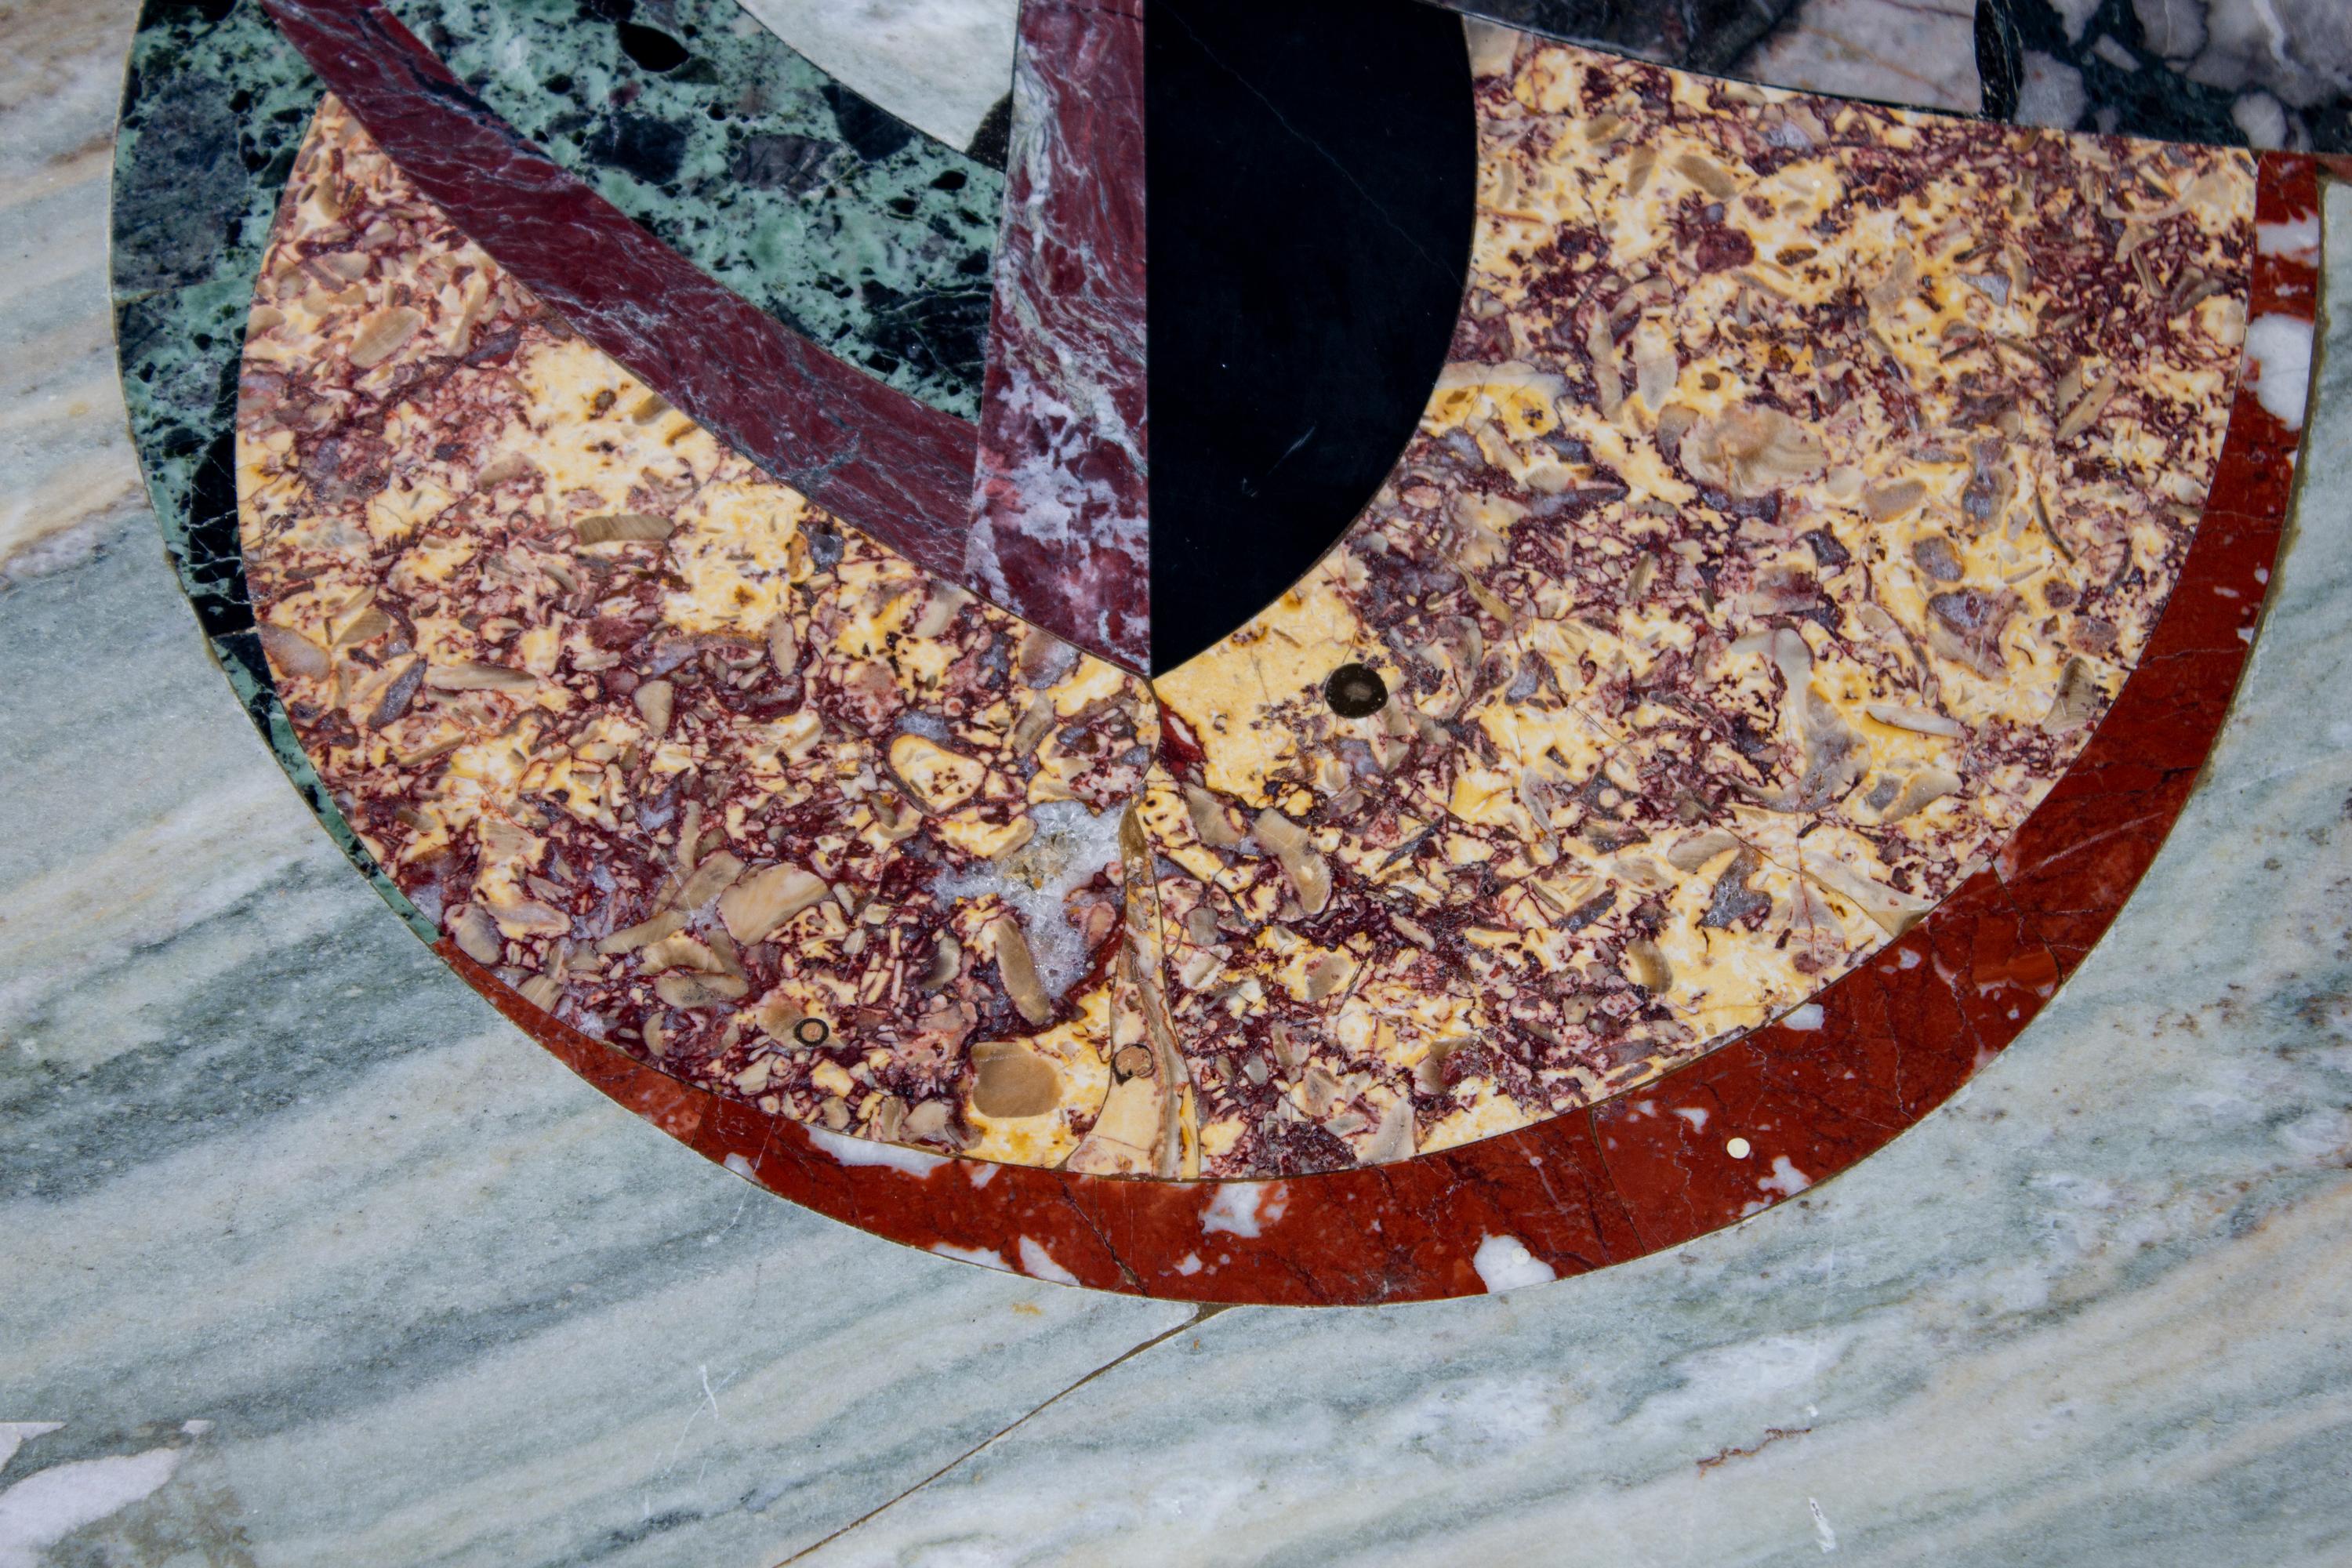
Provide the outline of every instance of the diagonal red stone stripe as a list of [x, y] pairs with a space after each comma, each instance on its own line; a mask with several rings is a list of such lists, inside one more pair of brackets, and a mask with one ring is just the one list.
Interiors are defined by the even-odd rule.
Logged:
[[[267, 10], [304, 58], [429, 200], [581, 333], [693, 418], [826, 510], [945, 578], [962, 584], [976, 438], [972, 426], [898, 392], [800, 336], [701, 272], [509, 129], [383, 6], [371, 0], [264, 0]], [[1049, 628], [1085, 643], [1080, 628], [1049, 624]]]

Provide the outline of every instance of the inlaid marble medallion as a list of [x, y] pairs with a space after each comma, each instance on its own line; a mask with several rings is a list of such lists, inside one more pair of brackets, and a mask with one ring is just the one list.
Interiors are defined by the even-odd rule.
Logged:
[[1459, 1294], [1605, 1266], [1769, 1208], [1859, 1160], [1946, 1099], [2049, 1000], [2123, 902], [2186, 797], [2256, 631], [2294, 468], [2310, 363], [2320, 169], [2309, 159], [1963, 120], [1705, 77], [1480, 22], [1466, 27], [1478, 160], [1460, 320], [1420, 423], [1368, 509], [1289, 591], [1198, 657], [1145, 679], [1146, 177], [1138, 17], [1037, 5], [1021, 26], [989, 394], [977, 429], [879, 384], [722, 286], [456, 87], [434, 48], [368, 0], [272, 0], [272, 12], [330, 89], [290, 168], [247, 313], [235, 445], [239, 552], [271, 691], [331, 812], [459, 973], [615, 1100], [751, 1180], [887, 1237], [1044, 1279], [1205, 1300], [1375, 1301]]

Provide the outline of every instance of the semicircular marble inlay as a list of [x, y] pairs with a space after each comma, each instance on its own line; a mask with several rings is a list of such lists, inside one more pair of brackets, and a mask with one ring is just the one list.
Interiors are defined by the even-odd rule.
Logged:
[[2151, 850], [2212, 731], [2250, 637], [2295, 443], [2242, 362], [2249, 312], [2309, 316], [2269, 237], [2309, 164], [1958, 121], [1712, 80], [1474, 26], [1482, 161], [1471, 285], [1446, 372], [1404, 459], [1339, 548], [1242, 632], [1148, 686], [936, 577], [756, 470], [541, 304], [433, 205], [331, 99], [297, 163], [254, 300], [237, 439], [245, 555], [273, 674], [320, 777], [457, 968], [583, 1075], [730, 1169], [886, 1236], [1050, 1279], [1212, 1300], [1386, 1300], [1481, 1289], [1491, 1253], [1515, 1279], [1601, 1266], [1766, 1206], [1851, 1163], [1933, 1107], [2045, 1001], [2146, 865], [2136, 848], [2066, 883], [2051, 836], [2115, 803]]

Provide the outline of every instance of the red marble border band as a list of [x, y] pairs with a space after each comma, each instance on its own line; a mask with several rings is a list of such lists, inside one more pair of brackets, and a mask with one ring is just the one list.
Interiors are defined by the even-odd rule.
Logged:
[[[1269, 1183], [1160, 1183], [959, 1162], [828, 1136], [691, 1088], [553, 1021], [446, 942], [436, 948], [459, 974], [591, 1084], [699, 1152], [792, 1200], [885, 1237], [1056, 1281], [1192, 1300], [1327, 1305], [1442, 1298], [1612, 1265], [1737, 1222], [1851, 1166], [1939, 1105], [2033, 1019], [2116, 916], [2188, 801], [2253, 644], [2291, 495], [2298, 441], [2242, 377], [2204, 519], [2147, 651], [2078, 762], [1993, 860], [1901, 939], [1814, 998], [1807, 1027], [1770, 1024], [1604, 1106], [1407, 1162]], [[2316, 168], [2308, 156], [2264, 155], [2249, 315], [2316, 316], [2316, 247], [2293, 239], [2316, 215]], [[385, 89], [378, 107], [394, 155], [438, 201], [467, 168], [509, 169], [521, 155], [488, 120], [440, 90]], [[474, 143], [429, 149], [431, 180], [406, 139], [434, 134], [415, 99], [440, 100]], [[380, 16], [336, 0], [269, 0], [275, 15]], [[459, 222], [514, 236], [473, 199], [451, 206]], [[780, 372], [767, 361], [742, 385]]]
[[786, 328], [686, 261], [579, 180], [524, 143], [375, 0], [264, 0], [265, 8], [304, 58], [423, 194], [572, 326], [707, 428], [835, 516], [882, 541], [934, 574], [962, 583], [976, 437], [972, 426], [900, 394]]
[[[547, 1017], [445, 942], [443, 957], [499, 1008], [601, 1090], [712, 1159], [793, 1201], [891, 1239], [1046, 1279], [1172, 1299], [1286, 1304], [1368, 1304], [1454, 1296], [1620, 1263], [1740, 1220], [1852, 1165], [1918, 1121], [2019, 1035], [2111, 923], [2177, 818], [2221, 728], [2258, 626], [2292, 489], [2298, 438], [2242, 383], [2210, 499], [2174, 595], [2141, 662], [2077, 763], [1997, 858], [1902, 938], [1820, 995], [1811, 1028], [1779, 1023], [1753, 1032], [1628, 1096], [1518, 1131], [1402, 1163], [1275, 1182], [1176, 1184], [952, 1161], [822, 1136], [683, 1085]], [[2254, 260], [2253, 313], [2315, 317], [2316, 249], [2264, 246]], [[2286, 226], [2318, 211], [2314, 161], [2275, 153], [2262, 159], [2257, 222]]]
[[1150, 668], [1150, 555], [1147, 518], [1144, 43], [1141, 0], [1026, 0], [1020, 11], [1012, 138], [997, 253], [968, 576], [1001, 605], [1138, 670]]

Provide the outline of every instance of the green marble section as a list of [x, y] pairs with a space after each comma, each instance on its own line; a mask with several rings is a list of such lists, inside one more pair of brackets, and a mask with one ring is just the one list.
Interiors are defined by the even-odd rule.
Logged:
[[280, 764], [334, 841], [394, 910], [427, 942], [438, 932], [380, 871], [302, 752], [262, 658], [243, 574], [237, 528], [233, 425], [246, 317], [277, 201], [320, 93], [320, 84], [250, 0], [205, 5], [159, 3], [147, 5], [133, 37], [116, 147], [112, 218], [112, 286], [118, 351], [129, 420], [168, 555], [197, 616], [212, 655]]
[[1001, 172], [932, 140], [840, 86], [759, 25], [733, 0], [687, 0], [584, 7], [568, 0], [394, 0], [394, 12], [509, 124], [697, 265], [779, 320], [902, 391], [952, 415], [975, 416], [984, 359], [992, 255], [1003, 184]]
[[321, 89], [251, 0], [217, 6], [154, 3], [146, 5], [131, 42], [115, 159], [112, 207], [112, 287], [119, 355], [132, 433], [171, 556], [209, 636], [226, 635], [251, 626], [236, 541], [231, 424], [247, 311], [278, 198]]

